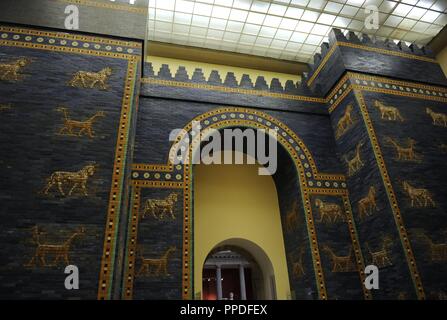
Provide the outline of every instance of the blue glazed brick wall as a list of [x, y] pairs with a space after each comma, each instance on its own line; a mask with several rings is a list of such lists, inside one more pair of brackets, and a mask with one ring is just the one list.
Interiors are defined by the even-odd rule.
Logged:
[[[291, 298], [300, 299], [318, 299], [318, 294], [315, 281], [312, 258], [310, 252], [304, 212], [297, 174], [290, 157], [285, 150], [280, 149], [278, 171], [274, 176], [277, 188], [283, 226], [285, 217], [293, 208], [293, 203], [297, 201], [298, 221], [296, 227], [284, 233], [284, 238], [288, 262], [292, 293]], [[173, 129], [182, 128], [197, 116], [217, 108], [213, 104], [179, 100], [141, 97], [139, 111], [135, 144], [134, 163], [141, 163], [162, 164], [167, 163], [168, 152], [171, 145], [168, 140], [169, 134]], [[298, 135], [309, 149], [316, 163], [319, 172], [330, 173], [337, 173], [343, 170], [338, 160], [329, 117], [325, 115], [308, 113], [288, 112], [262, 109], [262, 111], [282, 122]], [[351, 281], [346, 292], [341, 289], [345, 286], [335, 281], [329, 282], [328, 294], [330, 299], [362, 299], [362, 293], [357, 268], [345, 280], [345, 284]], [[148, 245], [157, 246], [161, 243], [172, 242], [176, 241], [178, 234], [170, 233], [159, 239], [155, 236], [148, 239]], [[150, 298], [154, 295], [146, 288], [138, 284], [138, 277], [133, 289], [133, 297]], [[301, 246], [304, 250], [302, 266], [305, 271], [305, 276], [293, 277], [293, 264], [299, 260]], [[167, 299], [170, 295], [170, 283], [148, 280]], [[337, 245], [336, 231], [328, 237], [323, 234], [325, 230], [316, 230], [323, 240], [330, 241], [333, 245]], [[349, 234], [345, 223], [345, 240], [350, 243]], [[330, 268], [330, 262], [326, 262], [325, 268]], [[166, 286], [166, 290], [159, 288]]]
[[[183, 190], [179, 190], [169, 189], [165, 190], [151, 189], [143, 189], [141, 195], [142, 202], [139, 210], [138, 239], [135, 268], [135, 277], [134, 284], [133, 299], [176, 299], [178, 300], [182, 298], [181, 286], [182, 274], [182, 224], [183, 208], [182, 204], [183, 194]], [[145, 204], [148, 200], [155, 199], [164, 199], [173, 193], [177, 194], [178, 200], [174, 206], [174, 219], [168, 213], [164, 219], [159, 219], [155, 218], [150, 214], [143, 216]], [[142, 259], [160, 259], [170, 247], [175, 247], [175, 251], [168, 257], [167, 269], [168, 273], [155, 274], [146, 272], [144, 268], [142, 270]]]
[[[367, 243], [373, 252], [380, 250], [384, 236], [393, 239], [393, 244], [388, 249], [388, 253], [393, 265], [379, 268], [381, 289], [372, 291], [373, 299], [396, 299], [400, 291], [407, 292], [407, 298], [415, 298], [410, 275], [394, 220], [374, 154], [358, 104], [354, 94], [350, 92], [331, 114], [334, 129], [336, 133], [338, 122], [345, 112], [348, 105], [353, 106], [352, 118], [354, 123], [337, 141], [339, 160], [344, 163], [346, 173], [348, 176], [348, 169], [345, 157], [352, 160], [358, 143], [363, 143], [360, 149], [360, 155], [364, 165], [354, 174], [348, 177], [347, 181], [354, 218], [357, 228], [361, 248], [367, 264], [372, 263], [372, 258], [366, 245]], [[372, 210], [372, 215], [362, 217], [359, 213], [358, 202], [367, 195], [371, 185], [376, 189], [376, 210]]]
[[[52, 33], [42, 41], [32, 34], [25, 40], [27, 28], [17, 41], [25, 47], [20, 47], [4, 42], [0, 47], [0, 63], [9, 63], [24, 56], [32, 62], [20, 71], [20, 79], [16, 81], [0, 80], [0, 104], [10, 105], [10, 109], [0, 110], [0, 145], [3, 150], [0, 157], [0, 215], [2, 219], [0, 240], [4, 245], [0, 253], [0, 297], [10, 299], [97, 299], [105, 230], [114, 166], [115, 156], [128, 64], [128, 60], [79, 52], [74, 48], [72, 53], [59, 50], [42, 50], [39, 46], [44, 41], [62, 46], [61, 41], [70, 44], [75, 39], [68, 35], [61, 39], [59, 34]], [[68, 251], [69, 263], [79, 266], [80, 278], [80, 289], [68, 291], [64, 287], [66, 261], [61, 259], [56, 266], [51, 266], [56, 256], [49, 253], [44, 256], [48, 265], [41, 265], [40, 256], [33, 258], [39, 245], [51, 244], [60, 245], [81, 229], [85, 230], [71, 244]], [[75, 188], [71, 196], [62, 196], [54, 184], [46, 195], [44, 191], [52, 174], [57, 171], [76, 172], [90, 164], [96, 165], [94, 174], [88, 178], [86, 185], [87, 197], [80, 188]], [[81, 70], [96, 72], [109, 66], [113, 72], [107, 80], [108, 90], [77, 88], [68, 85], [74, 74]], [[92, 125], [94, 137], [90, 138], [85, 130], [81, 135], [67, 135], [59, 130], [64, 127], [64, 114], [57, 109], [63, 106], [68, 109], [70, 119], [84, 121], [100, 111], [104, 113]], [[75, 184], [65, 181], [62, 186], [66, 194]], [[12, 39], [14, 34], [3, 29], [0, 33], [8, 35], [2, 39]], [[129, 84], [136, 87], [137, 73]], [[26, 48], [33, 41], [37, 49]], [[35, 231], [37, 226], [39, 235], [37, 240]], [[108, 41], [100, 37], [98, 41]]]
[[[228, 106], [223, 104], [216, 105], [207, 103], [201, 103], [190, 101], [172, 100], [144, 97], [140, 97], [140, 101], [135, 147], [134, 163], [167, 163], [168, 154], [171, 144], [169, 141], [169, 134], [174, 129], [181, 129], [185, 126], [197, 116], [201, 114], [221, 106]], [[318, 171], [323, 172], [335, 173], [341, 171], [341, 167], [338, 161], [335, 152], [335, 146], [332, 131], [328, 117], [323, 115], [303, 113], [283, 112], [265, 109], [263, 111], [279, 120], [292, 129], [301, 138], [311, 151], [317, 163]]]
[[325, 96], [337, 83], [345, 72], [356, 72], [406, 80], [439, 85], [446, 86], [447, 82], [444, 74], [429, 47], [420, 48], [416, 45], [407, 46], [406, 42], [395, 44], [393, 40], [385, 40], [373, 39], [363, 33], [360, 38], [352, 30], [345, 35], [338, 29], [332, 29], [329, 35], [329, 43], [321, 44], [321, 54], [316, 54], [308, 75], [303, 78], [303, 82], [309, 86], [313, 91], [320, 92]]
[[[306, 226], [305, 214], [301, 198], [301, 193], [298, 187], [299, 183], [296, 169], [289, 156], [284, 149], [280, 148], [278, 169], [276, 173], [273, 177], [277, 190], [283, 229], [284, 240], [291, 291], [291, 299], [310, 300], [318, 298], [318, 294], [313, 269], [312, 257], [309, 251], [309, 239]], [[287, 215], [296, 213], [297, 218], [296, 222], [287, 223]], [[298, 263], [302, 269], [298, 269], [294, 268], [294, 263]]]
[[[341, 219], [333, 220], [329, 222], [326, 218], [322, 218], [321, 212], [317, 207], [317, 201], [322, 201], [326, 204], [337, 204], [340, 208], [344, 208], [343, 199], [340, 197], [321, 195], [313, 195], [311, 198], [311, 204], [313, 209], [318, 238], [319, 249], [328, 293], [328, 299], [340, 300], [363, 299], [362, 282], [359, 276], [358, 268], [355, 265], [354, 251], [347, 223]], [[335, 255], [340, 256], [350, 256], [351, 266], [345, 271], [341, 271], [334, 268], [334, 262], [331, 255], [326, 251], [326, 247], [332, 250]]]
[[[310, 250], [311, 238], [315, 236], [328, 299], [363, 299], [365, 294], [353, 254], [353, 268], [345, 272], [337, 272], [329, 248], [339, 257], [347, 256], [357, 236], [365, 265], [374, 262], [372, 254], [386, 247], [386, 256], [390, 263], [380, 267], [380, 290], [370, 291], [373, 299], [424, 298], [413, 283], [422, 283], [426, 298], [439, 299], [446, 295], [443, 268], [446, 253], [436, 253], [436, 245], [446, 244], [444, 217], [446, 129], [442, 121], [434, 125], [425, 108], [444, 114], [447, 94], [445, 87], [425, 87], [408, 89], [398, 85], [388, 87], [357, 80], [360, 75], [346, 72], [373, 73], [390, 82], [394, 78], [445, 86], [446, 80], [428, 49], [372, 41], [366, 36], [359, 40], [353, 33], [344, 36], [338, 31], [332, 32], [330, 45], [325, 44], [301, 84], [290, 82], [281, 84], [276, 78], [268, 85], [262, 76], [254, 80], [245, 75], [238, 84], [232, 72], [222, 76], [215, 72], [206, 80], [199, 68], [190, 76], [183, 67], [173, 71], [165, 64], [156, 75], [149, 64], [145, 65], [145, 78], [139, 89], [139, 70], [129, 79], [129, 56], [139, 57], [141, 50], [136, 43], [100, 38], [90, 43], [75, 35], [28, 35], [2, 25], [2, 44], [0, 48], [0, 63], [11, 63], [24, 56], [32, 62], [20, 70], [18, 81], [0, 78], [0, 145], [3, 151], [0, 156], [0, 216], [3, 222], [0, 228], [0, 241], [4, 244], [0, 256], [0, 298], [89, 299], [102, 298], [127, 298], [128, 279], [123, 276], [129, 269], [129, 256], [133, 255], [135, 262], [131, 267], [137, 274], [146, 259], [159, 260], [170, 247], [177, 248], [168, 258], [166, 268], [153, 275], [144, 273], [132, 278], [132, 299], [180, 299], [192, 294], [184, 291], [185, 277], [193, 273], [182, 274], [185, 250], [184, 234], [187, 221], [180, 220], [189, 202], [183, 187], [141, 187], [139, 207], [131, 209], [135, 178], [130, 168], [132, 164], [166, 165], [171, 144], [168, 140], [170, 130], [182, 128], [196, 117], [219, 107], [240, 107], [256, 109], [281, 122], [300, 138], [310, 151], [319, 173], [345, 174], [353, 216], [353, 231], [346, 221], [328, 223], [320, 221], [322, 210], [317, 200], [340, 207], [345, 213], [350, 211], [340, 194], [310, 192], [307, 202], [299, 187], [300, 181], [289, 153], [280, 148], [278, 173], [273, 177], [277, 187], [291, 287], [291, 299], [316, 299], [323, 296], [314, 272], [315, 264]], [[63, 288], [63, 262], [56, 266], [45, 266], [32, 259], [39, 244], [61, 244], [76, 232], [80, 233], [69, 247], [69, 261], [79, 266], [81, 274], [80, 291], [68, 291]], [[47, 196], [42, 191], [54, 171], [77, 171], [88, 164], [96, 165], [94, 174], [87, 181], [87, 197], [78, 188], [72, 196], [61, 196], [54, 185]], [[93, 124], [95, 138], [58, 134], [64, 123], [60, 106], [68, 108], [70, 118], [77, 120], [87, 119], [100, 110], [104, 112]], [[109, 66], [113, 72], [107, 80], [108, 90], [74, 88], [67, 84], [76, 71], [98, 71]], [[149, 199], [164, 199], [173, 192], [179, 196], [174, 206], [175, 219], [140, 218]], [[401, 215], [421, 280], [413, 281], [397, 219], [396, 214]], [[327, 112], [337, 97], [326, 98], [345, 75], [355, 89], [339, 100], [335, 109]], [[396, 149], [389, 141], [390, 137], [404, 147], [414, 138], [416, 158], [411, 161], [396, 160]], [[376, 101], [397, 108], [404, 121], [385, 121], [374, 105]], [[430, 196], [434, 204], [422, 205], [421, 198], [415, 197], [416, 205], [411, 206], [411, 198], [403, 187], [403, 180]], [[365, 198], [371, 186], [375, 188], [376, 206], [369, 215], [362, 214], [359, 203]], [[354, 123], [338, 138], [337, 126], [350, 104]], [[353, 158], [359, 141], [362, 167], [350, 176], [347, 161]], [[139, 214], [135, 252], [129, 252], [134, 210]], [[305, 206], [310, 207], [315, 225], [315, 235], [308, 233]], [[293, 210], [297, 211], [296, 225], [291, 229], [286, 226], [287, 215]], [[34, 50], [31, 45], [51, 45], [51, 50]], [[305, 274], [294, 275], [299, 260]], [[101, 260], [104, 253], [109, 259], [101, 271]], [[332, 190], [346, 182], [332, 181]], [[183, 168], [174, 168], [172, 174], [184, 173]], [[326, 188], [312, 180], [310, 187]], [[123, 112], [126, 99], [130, 99], [127, 111]], [[380, 167], [379, 149], [385, 163]], [[115, 214], [107, 216], [112, 203]], [[389, 186], [384, 176], [384, 171], [390, 176]], [[396, 196], [396, 205], [390, 195], [390, 189]], [[118, 190], [109, 198], [113, 185]], [[328, 56], [337, 41], [340, 45]], [[112, 178], [117, 171], [121, 174], [119, 179]], [[120, 149], [123, 157], [115, 158]], [[374, 152], [375, 134], [378, 146]]]
[[[446, 243], [446, 224], [444, 215], [446, 204], [445, 194], [447, 186], [445, 180], [446, 165], [445, 160], [445, 149], [441, 146], [447, 143], [446, 127], [441, 125], [434, 125], [432, 119], [426, 111], [427, 107], [437, 113], [445, 114], [446, 103], [421, 99], [413, 99], [396, 95], [364, 92], [365, 102], [376, 132], [393, 188], [396, 194], [399, 207], [407, 228], [427, 298], [436, 299], [445, 291], [446, 283], [443, 268], [447, 257], [433, 260], [429, 242], [422, 234], [428, 237], [435, 244]], [[426, 189], [433, 200], [434, 206], [429, 202], [425, 207], [425, 200], [419, 205], [417, 199], [412, 207], [410, 195], [402, 188], [405, 180], [413, 187]], [[415, 156], [414, 160], [399, 160], [395, 147], [390, 143], [389, 137], [403, 147], [408, 147], [408, 139], [412, 139], [416, 142], [414, 148]], [[376, 101], [397, 108], [404, 121], [390, 121], [382, 118], [380, 112], [374, 105]]]

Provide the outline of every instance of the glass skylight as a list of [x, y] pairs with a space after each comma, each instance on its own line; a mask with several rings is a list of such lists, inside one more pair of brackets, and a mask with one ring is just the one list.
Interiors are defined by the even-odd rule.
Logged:
[[[344, 31], [350, 30], [359, 33], [365, 33], [382, 38], [388, 38], [425, 45], [447, 24], [447, 0], [309, 0], [276, 0], [272, 1], [254, 0], [149, 0], [149, 40], [270, 57], [301, 62], [311, 62], [315, 53], [319, 52], [321, 43], [328, 40], [328, 35], [332, 27], [340, 28]], [[364, 22], [365, 14], [365, 6], [373, 5], [379, 8], [379, 29], [367, 29]]]

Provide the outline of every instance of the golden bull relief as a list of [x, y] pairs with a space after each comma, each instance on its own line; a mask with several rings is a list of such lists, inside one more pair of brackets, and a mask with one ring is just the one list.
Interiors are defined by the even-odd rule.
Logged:
[[442, 113], [437, 113], [430, 109], [431, 108], [426, 108], [426, 112], [432, 119], [432, 124], [438, 126], [447, 127], [447, 115]]
[[163, 220], [168, 213], [172, 219], [176, 219], [174, 212], [175, 205], [178, 200], [178, 196], [177, 193], [171, 193], [164, 199], [147, 199], [144, 205], [143, 213], [141, 218], [145, 218], [148, 215], [152, 215], [152, 217], [159, 220]]
[[[38, 227], [36, 225], [33, 229], [33, 242], [37, 245], [33, 256], [29, 262], [24, 266], [29, 267], [37, 267], [40, 262], [41, 267], [46, 267], [57, 266], [60, 261], [64, 266], [70, 265], [69, 253], [72, 245], [75, 239], [80, 237], [84, 235], [85, 229], [81, 227], [70, 235], [64, 242], [56, 244], [43, 243], [40, 238], [43, 233], [39, 231]], [[53, 261], [50, 263], [48, 263], [47, 258], [49, 257], [53, 257]]]
[[176, 250], [176, 246], [172, 246], [167, 249], [165, 253], [159, 258], [145, 258], [139, 250], [139, 257], [141, 261], [141, 265], [139, 269], [135, 275], [136, 277], [141, 276], [171, 276], [168, 272], [168, 265], [170, 257]]
[[363, 220], [368, 216], [372, 215], [373, 211], [378, 211], [375, 197], [376, 195], [376, 191], [374, 186], [370, 186], [367, 196], [359, 200], [358, 205], [358, 211], [360, 220]]
[[17, 81], [21, 80], [22, 77], [20, 73], [22, 69], [31, 63], [33, 61], [29, 58], [21, 57], [16, 60], [12, 62], [8, 63], [0, 63], [0, 80], [7, 81]]
[[408, 140], [406, 148], [400, 145], [393, 139], [389, 137], [385, 137], [385, 141], [394, 146], [396, 153], [396, 160], [405, 161], [417, 161], [421, 160], [421, 156], [417, 154], [416, 154], [414, 149], [416, 141], [410, 138]]
[[352, 247], [350, 247], [349, 252], [349, 254], [345, 256], [337, 256], [329, 246], [325, 245], [324, 245], [321, 251], [325, 251], [330, 257], [332, 262], [332, 272], [351, 272], [356, 271], [355, 265], [354, 265], [352, 257]]
[[106, 83], [108, 79], [112, 74], [112, 70], [109, 66], [97, 72], [79, 71], [74, 74], [72, 78], [67, 85], [74, 87], [81, 88], [91, 88], [89, 89], [97, 88], [103, 90], [108, 90], [109, 86]]
[[322, 222], [331, 223], [336, 223], [338, 220], [343, 222], [347, 220], [344, 213], [340, 205], [335, 203], [331, 203], [322, 201], [322, 200], [317, 198], [315, 201], [315, 204], [318, 209], [320, 215], [320, 219], [315, 222], [322, 223]]
[[85, 196], [88, 196], [87, 185], [89, 178], [95, 174], [96, 168], [96, 164], [90, 164], [85, 166], [80, 170], [76, 172], [72, 172], [58, 171], [54, 172], [47, 181], [47, 184], [43, 191], [43, 194], [48, 195], [51, 189], [57, 188], [61, 196], [67, 196], [65, 188], [69, 188], [68, 196], [71, 196], [76, 189], [80, 189]]
[[58, 107], [60, 108], [56, 109], [64, 114], [64, 120], [63, 118], [64, 123], [62, 128], [57, 132], [62, 135], [76, 136], [81, 137], [83, 134], [90, 138], [94, 138], [93, 123], [100, 117], [104, 117], [105, 113], [102, 111], [97, 112], [87, 120], [83, 121], [72, 120], [69, 115], [67, 108], [63, 107]]
[[381, 115], [381, 119], [384, 120], [395, 121], [399, 121], [403, 122], [404, 120], [399, 111], [396, 107], [391, 106], [387, 106], [377, 100], [375, 100], [374, 105], [379, 111]]
[[405, 191], [410, 199], [411, 208], [412, 207], [427, 207], [431, 206], [434, 207], [436, 206], [434, 201], [430, 193], [427, 189], [423, 188], [416, 188], [411, 185], [408, 181], [403, 181], [402, 183], [404, 191]]

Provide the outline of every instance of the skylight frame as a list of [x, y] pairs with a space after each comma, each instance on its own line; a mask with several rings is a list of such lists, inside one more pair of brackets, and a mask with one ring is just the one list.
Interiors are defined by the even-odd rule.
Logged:
[[[399, 41], [413, 42], [419, 45], [426, 45], [447, 23], [447, 0], [418, 0], [414, 5], [405, 0], [275, 0], [271, 1], [263, 0], [149, 0], [149, 17], [148, 30], [149, 40], [228, 51], [264, 56], [300, 62], [312, 62], [314, 54], [320, 52], [321, 42], [327, 42], [331, 28], [339, 28], [343, 31], [350, 30], [359, 33], [364, 33], [382, 38], [389, 37]], [[367, 29], [363, 20], [365, 15], [363, 6], [374, 5], [379, 8], [381, 25], [378, 29]]]

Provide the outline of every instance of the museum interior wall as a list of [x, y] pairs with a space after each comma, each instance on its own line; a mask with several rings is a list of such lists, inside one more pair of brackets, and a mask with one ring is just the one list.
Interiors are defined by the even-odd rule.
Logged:
[[436, 57], [444, 72], [444, 74], [446, 74], [447, 76], [447, 47], [446, 47], [440, 51], [437, 55]]
[[[333, 30], [328, 44], [324, 44], [309, 72], [298, 79], [259, 73], [201, 68], [196, 64], [142, 61], [142, 41], [51, 31], [35, 27], [24, 27], [1, 24], [0, 29], [0, 143], [4, 151], [0, 157], [1, 240], [5, 249], [1, 251], [0, 297], [53, 299], [195, 299], [202, 289], [198, 287], [196, 251], [202, 257], [208, 254], [195, 248], [195, 230], [203, 221], [195, 221], [214, 205], [207, 198], [195, 203], [206, 184], [199, 186], [201, 169], [194, 165], [173, 163], [179, 150], [191, 148], [186, 138], [201, 143], [192, 120], [200, 121], [201, 129], [250, 128], [276, 130], [278, 143], [278, 170], [270, 179], [270, 190], [276, 189], [277, 208], [271, 217], [273, 233], [283, 238], [276, 254], [285, 256], [285, 264], [277, 278], [278, 299], [439, 299], [444, 293], [446, 283], [442, 272], [446, 264], [445, 177], [447, 79], [429, 49], [371, 40]], [[66, 291], [63, 286], [63, 267], [69, 263], [80, 267], [80, 291]], [[373, 263], [379, 267], [382, 290], [366, 290], [363, 285], [365, 265]], [[168, 138], [172, 130], [184, 128], [184, 133], [171, 143]], [[217, 177], [212, 182], [217, 190], [231, 184]], [[254, 237], [249, 238], [267, 251], [272, 249]], [[218, 219], [220, 208], [215, 208], [214, 216]]]

